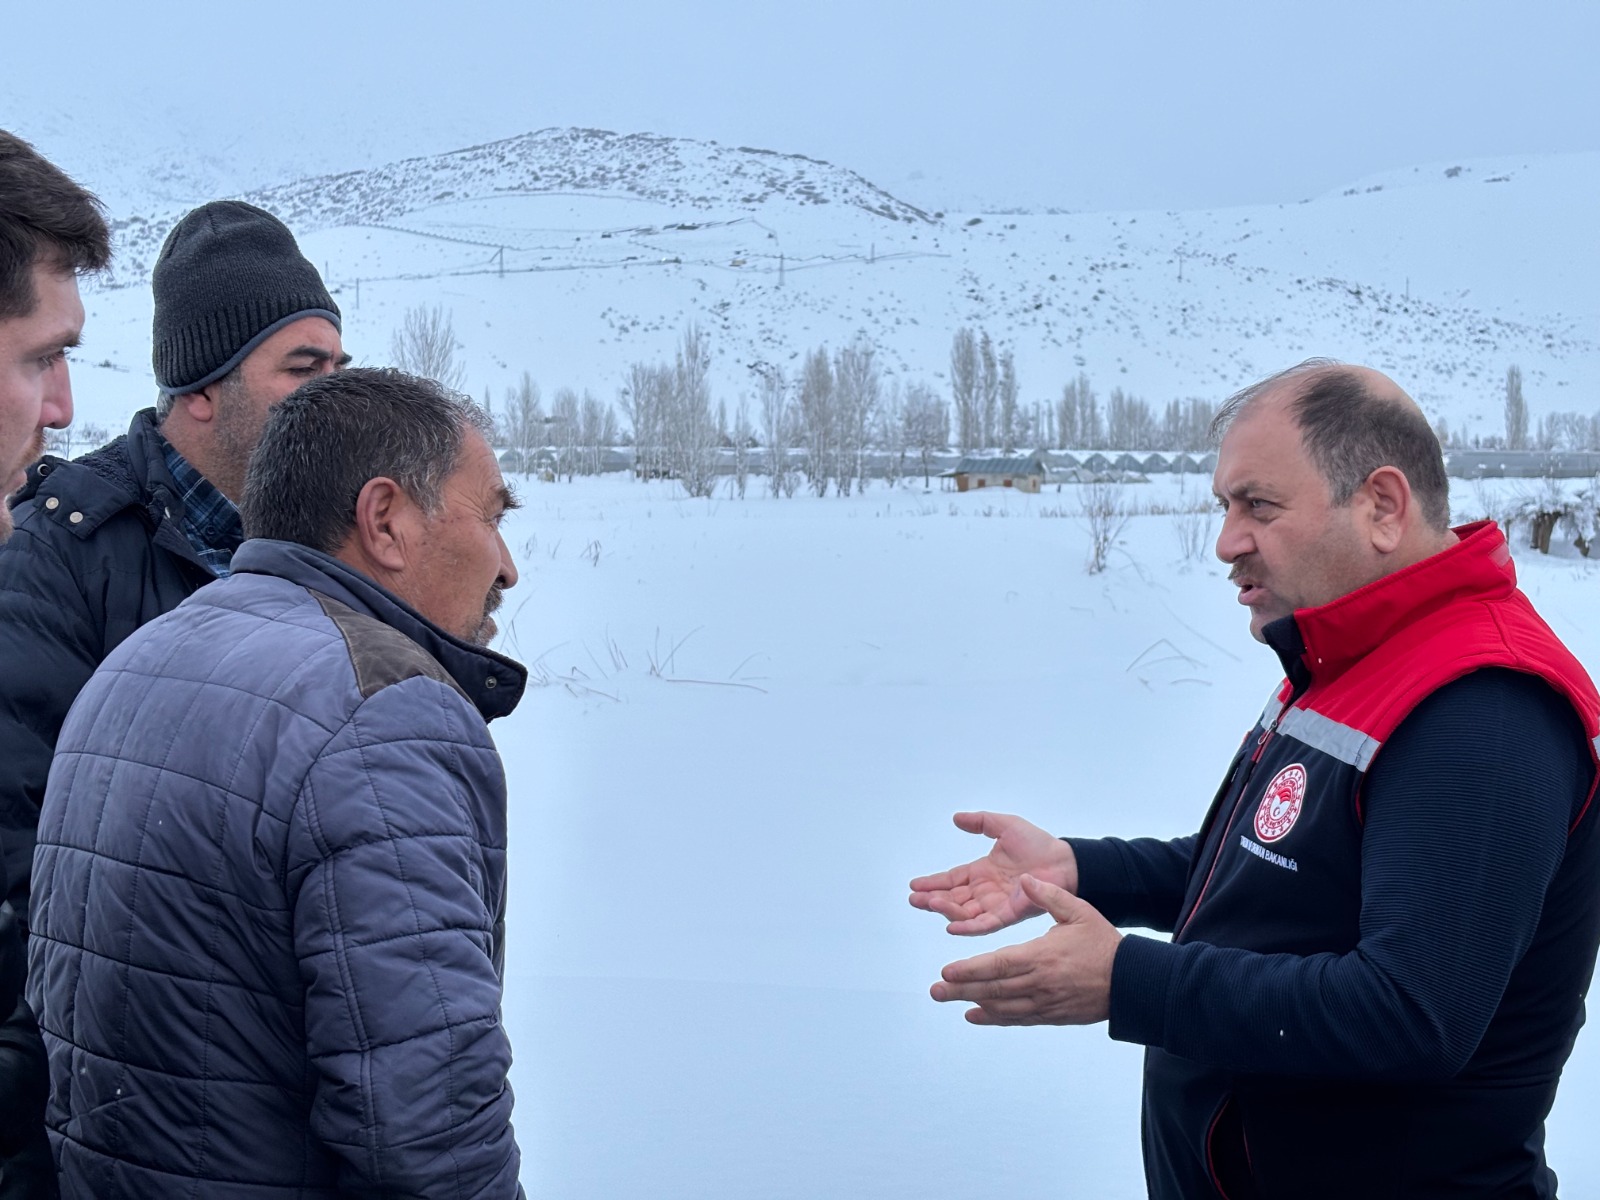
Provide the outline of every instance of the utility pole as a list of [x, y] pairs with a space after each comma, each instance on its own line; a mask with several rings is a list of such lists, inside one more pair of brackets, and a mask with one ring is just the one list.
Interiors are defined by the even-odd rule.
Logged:
[[781, 289], [784, 283], [785, 273], [785, 255], [780, 251], [780, 267], [778, 285]]

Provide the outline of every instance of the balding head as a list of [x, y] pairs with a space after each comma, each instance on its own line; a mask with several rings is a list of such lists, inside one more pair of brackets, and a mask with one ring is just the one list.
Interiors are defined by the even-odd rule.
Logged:
[[1218, 442], [1231, 425], [1269, 407], [1285, 406], [1299, 429], [1306, 451], [1327, 483], [1334, 504], [1346, 504], [1374, 471], [1386, 466], [1399, 470], [1406, 478], [1426, 526], [1438, 534], [1449, 530], [1449, 497], [1441, 447], [1421, 409], [1391, 378], [1371, 368], [1347, 365], [1328, 359], [1310, 359], [1247, 387], [1226, 400], [1211, 429]]

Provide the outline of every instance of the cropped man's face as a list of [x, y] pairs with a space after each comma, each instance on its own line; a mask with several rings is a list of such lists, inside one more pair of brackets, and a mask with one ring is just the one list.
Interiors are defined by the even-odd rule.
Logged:
[[1239, 602], [1250, 609], [1250, 632], [1261, 641], [1265, 625], [1298, 609], [1323, 605], [1371, 581], [1373, 574], [1356, 527], [1355, 513], [1349, 505], [1334, 505], [1329, 486], [1308, 453], [1285, 397], [1268, 395], [1245, 408], [1225, 435], [1219, 450], [1213, 489], [1223, 510], [1223, 523], [1216, 547], [1216, 556], [1231, 567], [1229, 579], [1239, 590]]
[[[43, 454], [45, 428], [66, 428], [74, 413], [65, 351], [78, 343], [85, 317], [74, 273], [59, 271], [46, 262], [36, 262], [31, 277], [36, 303], [24, 316], [0, 319], [0, 493], [8, 495], [24, 486], [26, 468]], [[0, 502], [0, 541], [13, 530], [8, 507]]]
[[516, 584], [518, 573], [499, 528], [503, 517], [516, 503], [503, 480], [494, 453], [477, 430], [467, 430], [455, 471], [443, 483], [440, 510], [427, 518], [423, 543], [405, 578], [395, 586], [421, 614], [453, 635], [478, 645], [487, 645], [497, 631], [491, 615], [500, 604], [502, 591]]
[[303, 383], [343, 368], [351, 358], [343, 349], [339, 330], [324, 317], [310, 316], [291, 323], [264, 339], [227, 378], [207, 388], [216, 395], [215, 442], [208, 477], [224, 494], [237, 501], [241, 494], [250, 456], [260, 439], [269, 411]]

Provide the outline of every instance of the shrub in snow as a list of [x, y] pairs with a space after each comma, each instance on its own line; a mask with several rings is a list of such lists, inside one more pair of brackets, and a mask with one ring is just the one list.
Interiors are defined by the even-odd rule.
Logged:
[[1210, 529], [1213, 505], [1198, 501], [1174, 511], [1171, 516], [1172, 526], [1184, 561], [1202, 561], [1206, 556], [1211, 542]]
[[1584, 557], [1589, 557], [1600, 538], [1600, 473], [1576, 492], [1570, 510], [1564, 515], [1562, 525], [1572, 538], [1575, 546]]
[[1129, 518], [1123, 502], [1122, 488], [1119, 484], [1096, 482], [1083, 487], [1080, 493], [1080, 511], [1090, 533], [1090, 548], [1085, 570], [1090, 574], [1098, 574], [1106, 569], [1110, 552], [1119, 542]]

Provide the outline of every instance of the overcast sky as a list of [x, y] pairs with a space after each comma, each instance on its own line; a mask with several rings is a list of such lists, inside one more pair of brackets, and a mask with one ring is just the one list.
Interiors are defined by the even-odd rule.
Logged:
[[1305, 3], [904, 3], [899, 0], [679, 0], [675, 3], [467, 0], [449, 5], [406, 0], [278, 6], [89, 0], [70, 7], [5, 4], [0, 125], [18, 128], [46, 148], [94, 130], [112, 144], [235, 163], [303, 164], [308, 171], [348, 168], [563, 124], [711, 139], [811, 155], [850, 167], [914, 201], [953, 206], [957, 198], [1074, 208], [1189, 208], [1302, 199], [1387, 168], [1475, 157], [1600, 149], [1600, 3], [1369, 2]]

